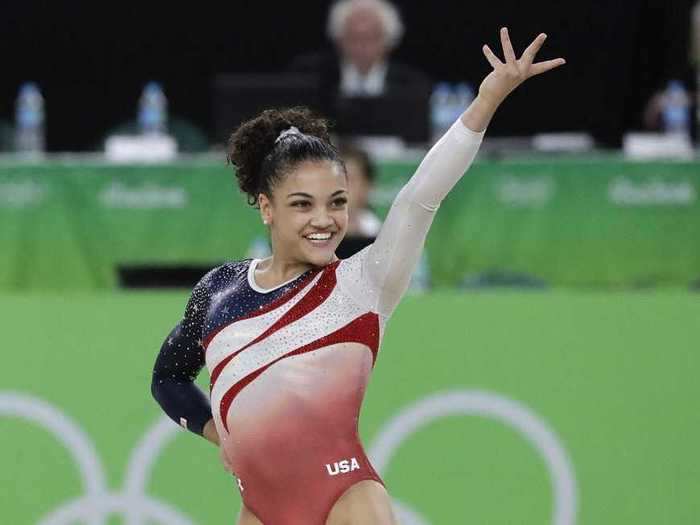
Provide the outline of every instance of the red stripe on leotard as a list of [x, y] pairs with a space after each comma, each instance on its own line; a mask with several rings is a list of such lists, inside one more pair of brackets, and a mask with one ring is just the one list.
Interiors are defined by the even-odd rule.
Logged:
[[322, 276], [306, 295], [279, 319], [263, 333], [238, 350], [230, 354], [217, 365], [212, 372], [210, 382], [210, 389], [213, 389], [215, 383], [225, 366], [237, 355], [251, 346], [261, 341], [282, 328], [308, 314], [324, 302], [329, 297], [336, 285], [336, 275], [335, 271], [340, 261], [336, 262], [324, 268]]
[[232, 324], [262, 315], [282, 306], [293, 298], [304, 289], [304, 288], [322, 269], [313, 269], [310, 274], [283, 294], [274, 300], [258, 309], [253, 310], [250, 314], [234, 320], [230, 323], [225, 324], [215, 330], [204, 339], [203, 345], [205, 353], [213, 338], [223, 330]]
[[228, 433], [226, 415], [233, 401], [240, 391], [272, 365], [285, 358], [313, 351], [320, 348], [340, 343], [359, 343], [367, 346], [371, 349], [374, 364], [377, 355], [379, 338], [379, 322], [377, 314], [369, 312], [359, 317], [343, 327], [332, 333], [322, 337], [308, 344], [291, 351], [259, 369], [247, 375], [226, 391], [220, 402], [220, 414], [224, 427]]

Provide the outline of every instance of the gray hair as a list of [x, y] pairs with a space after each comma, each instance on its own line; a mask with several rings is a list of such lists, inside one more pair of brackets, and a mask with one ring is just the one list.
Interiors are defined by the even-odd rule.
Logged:
[[384, 28], [388, 47], [393, 48], [397, 46], [403, 36], [404, 28], [401, 18], [397, 9], [393, 4], [386, 0], [339, 0], [334, 3], [330, 10], [327, 23], [327, 34], [332, 40], [337, 41], [342, 33], [343, 27], [348, 17], [352, 14], [355, 9], [362, 8], [370, 8], [374, 10], [379, 17]]

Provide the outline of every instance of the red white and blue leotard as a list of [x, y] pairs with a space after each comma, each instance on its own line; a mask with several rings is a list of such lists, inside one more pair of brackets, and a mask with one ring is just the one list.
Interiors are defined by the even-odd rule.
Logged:
[[254, 282], [256, 259], [226, 264], [210, 272], [195, 288], [184, 318], [170, 344], [181, 352], [196, 341], [200, 346], [197, 359], [204, 359], [211, 376], [211, 411], [225, 451], [239, 481], [243, 503], [267, 525], [323, 525], [335, 501], [356, 482], [369, 479], [381, 481], [367, 459], [358, 437], [358, 418], [364, 394], [388, 320], [408, 286], [411, 275], [420, 256], [426, 235], [440, 202], [469, 167], [484, 135], [467, 130], [459, 120], [428, 153], [415, 174], [397, 196], [375, 242], [350, 258], [309, 271], [271, 290], [263, 290]]

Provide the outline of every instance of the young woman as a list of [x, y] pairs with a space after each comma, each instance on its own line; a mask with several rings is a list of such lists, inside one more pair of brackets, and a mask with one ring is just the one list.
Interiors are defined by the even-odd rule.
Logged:
[[[546, 36], [541, 33], [517, 60], [506, 29], [500, 34], [505, 64], [485, 45], [482, 51], [494, 69], [481, 84], [477, 98], [427, 155], [412, 178], [398, 194], [375, 242], [347, 260], [339, 260], [334, 253], [348, 225], [346, 169], [328, 138], [325, 123], [305, 110], [267, 111], [243, 125], [232, 135], [228, 159], [235, 165], [239, 186], [257, 207], [270, 232], [273, 255], [266, 259], [231, 262], [213, 270], [195, 287], [183, 318], [166, 340], [155, 363], [152, 392], [165, 411], [173, 420], [219, 445], [225, 466], [236, 475], [243, 503], [239, 525], [351, 525], [395, 524], [388, 493], [365, 455], [357, 433], [359, 410], [387, 321], [405, 292], [435, 213], [444, 197], [470, 166], [494, 112], [510, 92], [526, 79], [564, 64], [563, 59], [532, 63]], [[210, 401], [192, 382], [206, 361], [211, 377]]]

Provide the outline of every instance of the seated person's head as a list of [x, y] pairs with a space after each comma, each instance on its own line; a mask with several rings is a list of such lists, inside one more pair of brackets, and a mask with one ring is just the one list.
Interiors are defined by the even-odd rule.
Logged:
[[349, 190], [349, 201], [348, 205], [350, 213], [367, 208], [369, 204], [369, 194], [371, 190], [375, 176], [375, 172], [374, 167], [367, 153], [358, 147], [350, 143], [341, 143], [339, 146], [339, 153], [345, 164], [347, 173]]
[[385, 0], [338, 0], [331, 9], [328, 22], [328, 35], [335, 43], [342, 61], [352, 64], [362, 73], [366, 73], [374, 66], [386, 60], [389, 53], [398, 43], [403, 33], [403, 26], [397, 10], [391, 3]]
[[[362, 237], [375, 238], [381, 226], [381, 221], [370, 207], [369, 199], [375, 180], [375, 168], [368, 154], [362, 149], [350, 143], [341, 143], [338, 148], [340, 155], [344, 162], [346, 169], [348, 184], [348, 207], [349, 217], [347, 229], [347, 237]], [[364, 246], [355, 247], [359, 249]], [[349, 256], [349, 252], [344, 255]]]

